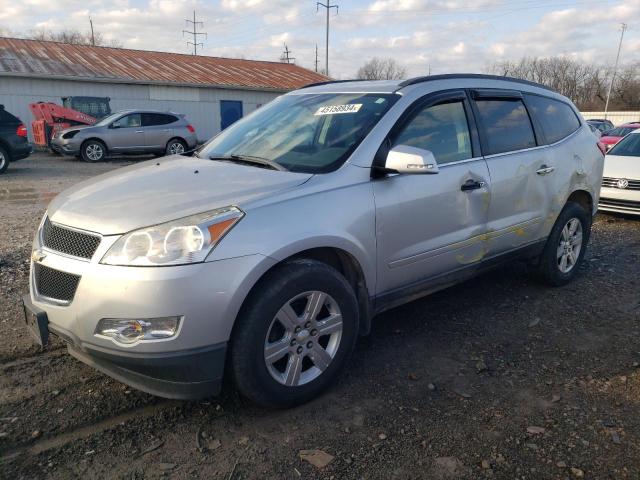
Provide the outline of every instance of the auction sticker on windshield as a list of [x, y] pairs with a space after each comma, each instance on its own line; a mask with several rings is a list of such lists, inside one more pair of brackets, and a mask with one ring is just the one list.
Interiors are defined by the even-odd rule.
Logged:
[[333, 105], [320, 107], [315, 113], [314, 116], [323, 115], [341, 114], [350, 113], [357, 113], [362, 106], [362, 104], [345, 104], [343, 105]]

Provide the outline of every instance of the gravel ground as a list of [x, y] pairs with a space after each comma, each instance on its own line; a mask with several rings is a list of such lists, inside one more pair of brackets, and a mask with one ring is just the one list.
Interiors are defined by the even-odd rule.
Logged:
[[514, 264], [376, 317], [371, 336], [361, 339], [344, 375], [326, 395], [306, 405], [287, 411], [264, 411], [243, 400], [228, 385], [221, 397], [195, 402], [168, 401], [137, 392], [72, 359], [58, 342], [41, 352], [33, 346], [23, 327], [18, 297], [26, 291], [31, 238], [50, 198], [69, 185], [131, 162], [127, 159], [95, 165], [39, 154], [14, 164], [0, 180], [0, 335], [0, 478], [200, 478], [217, 479], [310, 478], [335, 479], [481, 478], [528, 479], [553, 478], [640, 478], [640, 220], [599, 214], [579, 280], [563, 288], [550, 289], [532, 281], [524, 265]]

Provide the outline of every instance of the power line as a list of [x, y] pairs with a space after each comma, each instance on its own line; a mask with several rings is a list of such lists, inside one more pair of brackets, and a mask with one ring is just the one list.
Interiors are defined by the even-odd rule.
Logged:
[[627, 24], [623, 23], [621, 25], [621, 34], [617, 54], [613, 72], [609, 86], [607, 95], [606, 100], [604, 114], [605, 120], [607, 119], [607, 115], [610, 97], [614, 81], [616, 74], [622, 45], [624, 34], [627, 28]]
[[325, 64], [325, 75], [329, 76], [329, 41], [329, 18], [330, 18], [329, 14], [331, 9], [334, 8], [336, 9], [336, 14], [338, 14], [339, 6], [337, 5], [331, 5], [331, 0], [327, 0], [326, 4], [317, 1], [316, 7], [318, 12], [320, 6], [326, 9], [326, 41]]
[[192, 24], [193, 28], [193, 31], [183, 30], [183, 37], [185, 33], [193, 36], [193, 42], [187, 40], [187, 45], [193, 45], [194, 50], [192, 54], [197, 55], [197, 46], [205, 47], [204, 46], [203, 42], [198, 42], [199, 35], [203, 35], [207, 38], [207, 32], [198, 32], [197, 29], [198, 25], [202, 27], [204, 26], [204, 23], [200, 21], [196, 21], [196, 13], [194, 9], [193, 16], [193, 20], [185, 19], [186, 24]]

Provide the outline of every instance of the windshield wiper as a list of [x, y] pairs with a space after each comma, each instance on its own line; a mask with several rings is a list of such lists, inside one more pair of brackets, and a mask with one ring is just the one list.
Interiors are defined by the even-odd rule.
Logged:
[[235, 154], [225, 155], [215, 155], [215, 154], [209, 157], [210, 160], [219, 160], [247, 164], [257, 166], [261, 168], [267, 168], [280, 171], [287, 171], [287, 169], [277, 162], [264, 158], [255, 156]]

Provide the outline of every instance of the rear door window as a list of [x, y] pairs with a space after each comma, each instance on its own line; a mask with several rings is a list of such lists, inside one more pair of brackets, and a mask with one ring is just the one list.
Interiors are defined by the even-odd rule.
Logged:
[[142, 116], [142, 121], [144, 126], [152, 126], [165, 125], [170, 124], [178, 120], [174, 115], [155, 113], [143, 113]]
[[448, 163], [472, 158], [472, 151], [469, 130], [463, 101], [454, 101], [429, 106], [421, 110], [406, 124], [393, 143], [397, 145], [405, 145], [428, 150], [432, 152], [438, 164]]
[[559, 141], [565, 138], [577, 130], [580, 126], [580, 122], [578, 118], [571, 107], [565, 103], [545, 97], [537, 95], [525, 95], [526, 102], [530, 110], [541, 126], [547, 144], [551, 144]]
[[486, 142], [484, 154], [489, 155], [531, 148], [537, 146], [530, 118], [522, 100], [518, 99], [505, 98], [503, 99], [479, 99], [475, 101], [479, 115], [480, 128]]

